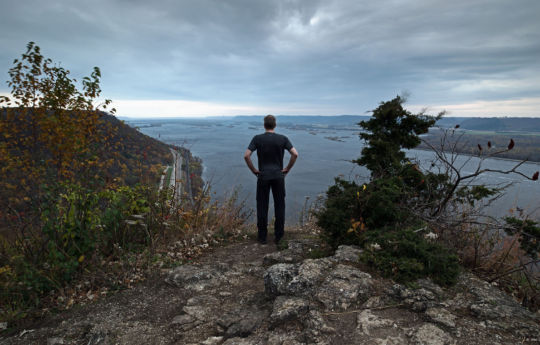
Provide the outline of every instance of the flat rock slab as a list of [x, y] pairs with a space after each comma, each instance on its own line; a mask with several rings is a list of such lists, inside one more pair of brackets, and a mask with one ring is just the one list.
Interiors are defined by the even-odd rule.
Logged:
[[296, 252], [291, 250], [287, 249], [286, 250], [270, 253], [264, 256], [263, 261], [263, 266], [267, 267], [273, 265], [280, 263], [296, 263], [302, 261], [302, 256]]
[[360, 263], [360, 255], [364, 251], [360, 248], [355, 246], [351, 246], [341, 245], [335, 252], [332, 258], [338, 262], [347, 263]]
[[216, 323], [218, 332], [224, 334], [227, 338], [236, 337], [246, 337], [251, 334], [254, 330], [258, 328], [263, 321], [267, 316], [267, 312], [254, 308], [246, 310], [245, 309], [232, 311], [225, 314], [218, 319]]
[[450, 328], [456, 328], [456, 322], [457, 316], [453, 314], [447, 310], [442, 308], [429, 308], [425, 313], [429, 318], [432, 322]]
[[382, 318], [372, 313], [372, 311], [368, 309], [369, 310], [365, 310], [358, 314], [357, 321], [357, 326], [359, 330], [366, 335], [370, 335], [373, 329], [384, 328], [392, 327], [394, 323], [392, 320], [388, 319]]
[[296, 320], [302, 318], [308, 313], [310, 305], [309, 301], [299, 297], [278, 296], [274, 301], [272, 314], [270, 316], [270, 321], [272, 328], [278, 325], [292, 320]]
[[367, 300], [371, 292], [373, 283], [371, 275], [350, 266], [340, 264], [332, 269], [318, 289], [316, 295], [317, 300], [324, 304], [327, 310], [347, 310], [351, 305], [361, 301]]
[[206, 288], [218, 285], [222, 281], [223, 271], [220, 267], [205, 266], [183, 265], [178, 267], [177, 267], [170, 272], [166, 278], [165, 281], [170, 284], [177, 287], [189, 289], [197, 291], [201, 291]]
[[432, 324], [424, 324], [416, 331], [412, 338], [412, 344], [417, 345], [453, 345], [457, 342], [447, 333], [442, 330], [436, 326]]

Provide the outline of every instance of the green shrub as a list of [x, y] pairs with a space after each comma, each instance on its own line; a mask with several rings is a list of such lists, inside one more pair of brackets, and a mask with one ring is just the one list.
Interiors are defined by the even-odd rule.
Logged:
[[365, 249], [361, 256], [362, 260], [379, 270], [384, 276], [389, 277], [399, 282], [409, 282], [424, 277], [430, 277], [438, 284], [447, 286], [455, 283], [459, 270], [459, 262], [457, 256], [441, 245], [425, 239], [422, 235], [410, 229], [403, 230], [371, 231], [366, 232]]
[[505, 217], [506, 225], [505, 230], [508, 235], [518, 235], [519, 237], [520, 248], [534, 260], [537, 260], [540, 252], [540, 227], [539, 223], [530, 219], [521, 219], [514, 217]]
[[40, 232], [17, 241], [2, 241], [0, 256], [4, 262], [0, 269], [0, 301], [4, 306], [12, 303], [25, 304], [39, 301], [40, 296], [69, 282], [95, 257], [99, 258], [109, 256], [115, 244], [130, 248], [135, 244], [148, 242], [147, 232], [138, 227], [127, 227], [125, 221], [130, 215], [148, 212], [148, 204], [143, 187], [122, 187], [96, 192], [77, 184], [61, 184], [53, 187], [49, 186], [41, 203], [40, 218]]
[[[359, 135], [368, 143], [362, 150], [362, 156], [355, 162], [368, 168], [371, 172], [371, 178], [369, 182], [362, 184], [337, 178], [334, 185], [329, 188], [325, 202], [321, 210], [316, 214], [323, 239], [334, 248], [342, 244], [356, 244], [366, 248], [362, 258], [385, 275], [402, 282], [409, 282], [422, 277], [431, 277], [434, 281], [444, 285], [449, 285], [455, 282], [459, 268], [457, 256], [439, 244], [428, 241], [420, 234], [410, 229], [427, 228], [421, 215], [439, 212], [437, 205], [444, 205], [449, 187], [449, 175], [421, 171], [417, 165], [407, 160], [403, 149], [412, 149], [420, 143], [419, 135], [426, 133], [439, 117], [411, 114], [402, 107], [403, 100], [398, 97], [391, 101], [382, 103], [373, 113], [372, 118], [359, 124], [365, 131]], [[468, 193], [468, 189], [463, 191], [461, 197], [467, 201], [479, 199], [489, 194], [490, 190], [477, 188], [473, 194]]]
[[[146, 224], [143, 219], [129, 221], [128, 218], [133, 215], [143, 216], [150, 211], [148, 192], [147, 188], [138, 185], [134, 187], [124, 186], [114, 189], [109, 189], [102, 192], [101, 195], [104, 206], [101, 215], [101, 249], [105, 254], [109, 254], [113, 249], [115, 244], [127, 249], [131, 246], [138, 244], [146, 244], [152, 241], [146, 228], [148, 224]], [[125, 222], [128, 220], [129, 224]]]

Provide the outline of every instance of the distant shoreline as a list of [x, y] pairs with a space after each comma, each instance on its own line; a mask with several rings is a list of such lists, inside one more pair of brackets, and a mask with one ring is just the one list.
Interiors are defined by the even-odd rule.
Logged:
[[[500, 157], [490, 156], [492, 157], [484, 157], [488, 159], [501, 160], [518, 162], [522, 162], [523, 160]], [[433, 152], [433, 150], [429, 148], [419, 147], [415, 147], [417, 148], [410, 149], [409, 151], [415, 150], [428, 151]], [[481, 158], [482, 157], [475, 156], [468, 153], [465, 153], [457, 152], [458, 155]], [[540, 165], [540, 161], [529, 160], [525, 160], [526, 163], [537, 164], [535, 165]], [[447, 152], [449, 151], [444, 151]]]

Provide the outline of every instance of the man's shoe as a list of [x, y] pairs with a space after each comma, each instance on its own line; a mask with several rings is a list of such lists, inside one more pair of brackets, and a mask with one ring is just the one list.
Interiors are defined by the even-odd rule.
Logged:
[[267, 244], [267, 240], [266, 239], [264, 240], [260, 240], [259, 238], [258, 243], [262, 245], [266, 245]]

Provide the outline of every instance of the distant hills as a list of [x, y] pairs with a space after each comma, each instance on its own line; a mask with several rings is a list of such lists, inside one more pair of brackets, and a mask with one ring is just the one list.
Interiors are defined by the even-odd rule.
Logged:
[[[438, 127], [447, 128], [452, 128], [458, 125], [462, 130], [512, 133], [512, 132], [535, 133], [540, 133], [540, 118], [522, 117], [493, 117], [489, 118], [471, 117], [444, 117], [436, 123]], [[293, 126], [302, 126], [323, 125], [331, 127], [352, 127], [357, 125], [361, 121], [367, 120], [371, 117], [367, 115], [340, 115], [336, 116], [300, 115], [278, 115], [277, 118], [278, 125]], [[170, 118], [166, 119], [162, 118], [149, 118], [141, 119], [125, 118], [128, 122], [135, 124], [140, 121], [146, 122], [155, 125], [179, 121], [202, 125], [206, 124], [210, 121], [217, 121], [222, 123], [233, 122], [245, 122], [259, 125], [263, 122], [264, 115], [248, 115], [246, 116], [222, 117], [192, 118]]]
[[[460, 129], [478, 131], [509, 132], [540, 132], [540, 118], [521, 117], [523, 118], [503, 117], [482, 118], [478, 117], [444, 117], [436, 123], [439, 127], [450, 128], [460, 125]], [[350, 115], [328, 116], [304, 115], [284, 115], [276, 117], [278, 124], [291, 125], [315, 125], [313, 124], [336, 126], [353, 126], [361, 121], [368, 120], [371, 116], [363, 115]], [[264, 116], [237, 116], [231, 119], [238, 122], [252, 122], [261, 123]]]
[[540, 118], [517, 118], [503, 117], [481, 118], [466, 118], [448, 117], [440, 120], [437, 124], [441, 127], [453, 127], [459, 124], [461, 129], [481, 131], [508, 132], [540, 132]]
[[[371, 116], [351, 115], [325, 116], [311, 115], [278, 115], [276, 118], [278, 124], [297, 125], [303, 125], [318, 124], [347, 126], [354, 125], [363, 120], [368, 120]], [[237, 116], [233, 118], [234, 121], [241, 122], [253, 122], [262, 123], [264, 116], [262, 115], [258, 115], [256, 116]]]

